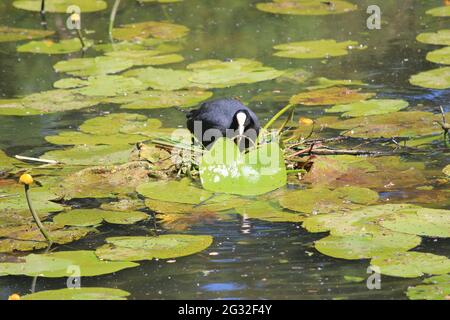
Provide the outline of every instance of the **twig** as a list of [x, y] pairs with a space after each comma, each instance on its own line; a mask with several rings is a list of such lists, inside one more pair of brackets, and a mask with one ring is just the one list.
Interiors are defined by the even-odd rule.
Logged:
[[22, 160], [31, 161], [43, 163], [50, 164], [59, 164], [61, 163], [55, 160], [51, 160], [38, 158], [28, 157], [17, 155], [15, 155], [15, 158], [19, 160]]

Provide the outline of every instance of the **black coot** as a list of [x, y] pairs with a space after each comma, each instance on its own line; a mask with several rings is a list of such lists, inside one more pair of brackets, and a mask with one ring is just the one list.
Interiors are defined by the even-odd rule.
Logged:
[[[204, 147], [209, 149], [218, 138], [225, 137], [232, 139], [236, 138], [236, 140], [241, 150], [252, 145], [251, 141], [255, 142], [260, 130], [260, 123], [255, 113], [236, 99], [220, 99], [218, 100], [210, 101], [203, 103], [199, 109], [191, 111], [187, 114], [187, 128], [191, 131], [198, 141], [202, 143]], [[241, 139], [235, 137], [241, 136]]]

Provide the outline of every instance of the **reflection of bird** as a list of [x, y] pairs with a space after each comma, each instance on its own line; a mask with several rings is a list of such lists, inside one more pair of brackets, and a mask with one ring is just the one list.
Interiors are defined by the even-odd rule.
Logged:
[[250, 146], [254, 143], [260, 131], [260, 123], [255, 113], [236, 99], [220, 99], [203, 103], [199, 109], [191, 111], [187, 115], [187, 127], [191, 132], [206, 148], [210, 148], [215, 140], [221, 137], [226, 137], [232, 139], [237, 138], [237, 142], [241, 150]]

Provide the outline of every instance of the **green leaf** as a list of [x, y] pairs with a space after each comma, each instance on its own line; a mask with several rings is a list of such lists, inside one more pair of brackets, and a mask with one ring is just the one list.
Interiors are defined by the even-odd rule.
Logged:
[[318, 78], [313, 80], [314, 85], [312, 86], [307, 87], [308, 90], [313, 90], [324, 89], [332, 87], [345, 86], [362, 86], [367, 85], [361, 81], [357, 80], [339, 80], [329, 79], [324, 77], [320, 77]]
[[203, 187], [207, 190], [215, 192], [227, 193], [243, 195], [260, 195], [278, 189], [286, 184], [287, 178], [283, 153], [278, 144], [274, 142], [269, 144], [264, 144], [244, 154], [240, 152], [238, 147], [231, 139], [219, 138], [214, 144], [212, 148], [204, 153], [200, 161], [199, 167], [200, 177]]
[[5, 42], [11, 42], [25, 40], [30, 40], [38, 38], [43, 38], [54, 34], [54, 31], [44, 30], [36, 30], [30, 29], [14, 28], [6, 26], [0, 26], [0, 43]]
[[442, 170], [444, 174], [447, 174], [445, 175], [450, 176], [450, 164], [448, 165]]
[[[72, 5], [79, 7], [82, 13], [94, 12], [103, 10], [107, 8], [107, 2], [100, 0], [45, 0], [45, 11], [53, 13], [66, 13], [68, 7]], [[20, 0], [12, 2], [15, 8], [32, 11], [40, 12], [41, 8], [41, 0]]]
[[124, 73], [123, 76], [130, 77], [135, 77], [147, 86], [157, 90], [177, 90], [189, 87], [191, 84], [188, 80], [192, 72], [182, 70], [162, 69], [158, 68], [149, 67], [145, 68], [140, 68], [131, 70]]
[[[153, 181], [141, 185], [135, 190], [143, 196], [151, 199], [169, 202], [192, 204], [196, 205], [210, 198], [213, 194], [208, 191], [196, 187], [192, 185], [189, 179], [186, 178], [179, 181]], [[172, 196], [176, 193], [176, 197]]]
[[81, 288], [69, 288], [54, 290], [47, 290], [25, 295], [21, 297], [21, 300], [126, 300], [126, 297], [130, 295], [130, 293], [126, 291], [118, 289], [107, 288], [93, 287], [83, 287]]
[[417, 36], [417, 40], [420, 42], [428, 44], [441, 45], [450, 45], [450, 29], [444, 29], [438, 31], [434, 33], [422, 33]]
[[293, 213], [287, 212], [282, 210], [282, 208], [278, 208], [271, 204], [265, 201], [253, 201], [248, 204], [241, 206], [236, 206], [235, 210], [240, 214], [247, 218], [273, 222], [302, 222], [305, 217], [297, 213]]
[[114, 74], [123, 71], [132, 67], [134, 63], [130, 60], [121, 58], [104, 56], [92, 58], [76, 58], [64, 61], [60, 61], [54, 65], [55, 72], [61, 72], [69, 74], [75, 76], [83, 77], [104, 75], [109, 74]]
[[434, 276], [423, 281], [424, 284], [413, 287], [409, 287], [407, 291], [407, 295], [409, 299], [414, 300], [448, 300], [448, 296], [450, 295], [450, 275], [448, 274], [446, 275]]
[[376, 115], [381, 114], [385, 114], [393, 112], [399, 111], [405, 108], [409, 105], [407, 101], [401, 100], [390, 100], [375, 99], [371, 100], [356, 102], [349, 104], [340, 105], [336, 105], [324, 111], [330, 113], [338, 113], [343, 112], [342, 117], [354, 117]]
[[408, 211], [404, 213], [397, 213], [386, 217], [380, 224], [384, 227], [394, 231], [431, 237], [439, 237], [450, 238], [450, 210], [421, 208], [412, 212]]
[[344, 87], [333, 87], [331, 88], [322, 89], [311, 91], [303, 92], [292, 96], [289, 103], [295, 105], [300, 104], [308, 106], [318, 106], [327, 105], [344, 104], [348, 104], [356, 102], [360, 102], [364, 100], [369, 99], [375, 95], [374, 93], [364, 93], [359, 90], [355, 90]]
[[137, 79], [119, 76], [107, 75], [100, 76], [90, 77], [86, 80], [86, 86], [73, 91], [85, 96], [98, 97], [103, 97], [126, 96], [135, 92], [141, 91], [147, 88], [142, 82]]
[[331, 2], [326, 2], [318, 0], [274, 0], [273, 2], [257, 3], [256, 7], [260, 10], [266, 12], [277, 14], [300, 15], [311, 16], [315, 16], [346, 13], [357, 10], [357, 6], [347, 1], [335, 0]]
[[191, 255], [207, 249], [213, 243], [213, 238], [208, 235], [178, 235], [163, 235], [155, 237], [115, 237], [106, 239], [108, 244], [101, 247], [96, 250], [96, 255], [102, 259], [107, 260], [134, 261], [158, 259], [165, 259], [176, 258]]
[[450, 63], [450, 46], [448, 47], [447, 47], [430, 52], [427, 54], [426, 59], [429, 61], [440, 64], [444, 64], [449, 65]]
[[[18, 47], [17, 46], [17, 51], [23, 53], [49, 54], [66, 54], [80, 51], [83, 47], [79, 39], [77, 37], [72, 39], [62, 40], [58, 42], [54, 42], [50, 40], [32, 41]], [[86, 44], [89, 45], [89, 42]]]
[[47, 141], [53, 144], [64, 145], [111, 145], [122, 146], [127, 144], [131, 144], [147, 140], [146, 138], [140, 135], [126, 134], [104, 135], [96, 135], [88, 134], [80, 132], [72, 131], [65, 131], [67, 132], [62, 132], [57, 135], [44, 137]]
[[371, 265], [372, 269], [377, 268], [381, 274], [398, 277], [411, 278], [420, 277], [425, 274], [436, 275], [445, 274], [450, 272], [450, 259], [444, 256], [440, 256], [428, 253], [416, 252], [395, 252], [391, 253], [385, 253], [375, 256], [371, 261]]
[[134, 66], [151, 65], [161, 65], [175, 63], [180, 62], [184, 60], [183, 56], [176, 54], [172, 54], [160, 55], [160, 52], [157, 50], [126, 50], [122, 51], [114, 51], [106, 53], [107, 56], [118, 58], [131, 61]]
[[450, 67], [441, 67], [443, 68], [434, 69], [427, 71], [421, 72], [415, 75], [411, 76], [410, 83], [414, 85], [426, 88], [435, 89], [446, 89], [450, 88]]
[[72, 165], [94, 166], [100, 163], [104, 165], [119, 164], [125, 163], [129, 160], [131, 152], [131, 146], [127, 144], [123, 145], [77, 145], [74, 147], [66, 149], [50, 151], [41, 156], [45, 159], [55, 160], [62, 163]]
[[449, 17], [450, 15], [450, 7], [448, 6], [441, 6], [443, 7], [439, 7], [428, 10], [426, 13], [433, 16], [440, 17]]
[[364, 47], [360, 46], [358, 42], [352, 41], [336, 42], [336, 40], [328, 39], [323, 40], [294, 42], [282, 44], [274, 46], [274, 49], [280, 50], [273, 55], [280, 57], [302, 59], [313, 59], [335, 57], [347, 55], [349, 50], [358, 49], [363, 49]]
[[419, 245], [421, 241], [420, 237], [413, 235], [409, 235], [400, 233], [378, 232], [380, 233], [355, 234], [344, 236], [339, 236], [331, 235], [315, 242], [315, 248], [320, 252], [325, 255], [337, 258], [353, 260], [364, 259], [393, 252], [406, 251], [411, 249]]
[[51, 278], [67, 277], [73, 275], [73, 266], [78, 267], [80, 272], [79, 276], [83, 277], [104, 275], [116, 272], [121, 270], [138, 266], [138, 264], [133, 262], [121, 261], [116, 262], [99, 260], [93, 251], [62, 251], [53, 253], [41, 254], [31, 254], [24, 257], [17, 258], [17, 262], [0, 263], [0, 274], [11, 275], [16, 275], [37, 276]]
[[120, 40], [131, 41], [141, 41], [149, 38], [153, 38], [165, 40], [176, 40], [182, 38], [189, 32], [189, 28], [182, 25], [175, 24], [164, 22], [149, 21], [147, 22], [137, 23], [124, 25], [119, 28], [113, 29], [113, 37]]
[[54, 222], [61, 225], [70, 226], [94, 226], [100, 224], [104, 221], [108, 223], [115, 224], [131, 224], [148, 219], [148, 215], [142, 212], [134, 211], [122, 212], [101, 210], [97, 209], [77, 209], [56, 215], [53, 219]]

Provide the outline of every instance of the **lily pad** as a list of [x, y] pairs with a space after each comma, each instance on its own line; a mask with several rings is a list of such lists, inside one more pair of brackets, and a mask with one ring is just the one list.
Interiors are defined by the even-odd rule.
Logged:
[[[12, 168], [17, 164], [20, 162], [15, 159], [16, 158], [8, 157], [1, 149], [0, 152], [0, 173], [8, 170]], [[1, 184], [0, 186], [0, 191], [1, 189]]]
[[54, 65], [55, 72], [61, 72], [69, 74], [75, 76], [83, 77], [104, 75], [109, 74], [114, 74], [123, 71], [132, 67], [134, 63], [130, 60], [122, 58], [103, 56], [92, 58], [76, 58], [64, 61], [60, 61]]
[[21, 297], [21, 300], [126, 300], [126, 297], [130, 295], [130, 293], [126, 291], [118, 289], [107, 288], [93, 287], [83, 287], [81, 288], [68, 288], [55, 290], [51, 290], [41, 291], [34, 293], [25, 295]]
[[325, 105], [344, 104], [348, 104], [365, 100], [369, 99], [375, 95], [374, 93], [364, 93], [359, 90], [355, 90], [342, 87], [331, 87], [333, 88], [322, 89], [300, 93], [291, 97], [290, 104], [300, 104], [308, 106], [320, 106]]
[[426, 13], [433, 16], [440, 17], [449, 17], [450, 15], [450, 7], [448, 6], [441, 6], [443, 7], [439, 7], [428, 10]]
[[361, 204], [372, 204], [378, 201], [378, 196], [377, 192], [365, 188], [353, 187], [346, 187], [338, 188], [334, 190], [330, 190], [326, 188], [315, 187], [315, 188], [310, 189], [290, 191], [283, 194], [278, 198], [280, 205], [285, 208], [290, 210], [309, 214], [316, 213], [323, 213], [336, 212], [342, 210], [354, 209], [359, 208]]
[[119, 28], [113, 29], [113, 37], [120, 40], [131, 41], [141, 41], [145, 39], [152, 38], [160, 39], [165, 40], [174, 40], [182, 38], [189, 32], [189, 28], [182, 25], [175, 24], [164, 22], [150, 21], [146, 22], [124, 25]]
[[221, 138], [216, 141], [211, 149], [203, 154], [199, 166], [200, 177], [203, 187], [207, 190], [215, 192], [227, 193], [243, 195], [259, 195], [272, 191], [285, 185], [287, 180], [286, 170], [282, 151], [277, 143], [264, 144], [244, 154], [240, 152], [238, 146], [230, 139]]
[[166, 54], [160, 55], [160, 52], [157, 50], [128, 50], [124, 51], [114, 51], [106, 53], [107, 56], [118, 58], [131, 61], [134, 66], [151, 65], [161, 65], [175, 63], [180, 62], [184, 60], [183, 56], [176, 54]]
[[443, 169], [443, 173], [447, 175], [448, 176], [450, 176], [450, 164], [448, 165]]
[[342, 79], [344, 80], [337, 79], [339, 80], [324, 78], [326, 77], [320, 77], [318, 78], [313, 80], [314, 85], [310, 86], [307, 87], [308, 90], [313, 90], [324, 89], [332, 87], [345, 86], [362, 86], [366, 85], [366, 84], [359, 80], [350, 80]]
[[141, 91], [147, 88], [142, 82], [138, 80], [133, 78], [125, 77], [114, 75], [105, 75], [101, 76], [89, 77], [86, 81], [86, 86], [73, 91], [82, 95], [94, 97], [102, 97], [125, 96], [132, 93], [136, 92]]
[[[72, 5], [78, 6], [83, 13], [94, 12], [103, 10], [107, 8], [107, 2], [100, 0], [45, 0], [45, 11], [53, 13], [66, 13], [68, 7]], [[40, 12], [41, 8], [41, 0], [20, 0], [12, 2], [15, 8], [31, 11]]]
[[423, 281], [424, 284], [408, 288], [407, 293], [408, 298], [412, 300], [447, 300], [450, 293], [450, 275], [448, 274], [446, 275], [434, 276]]
[[444, 48], [433, 51], [428, 53], [426, 57], [427, 60], [435, 63], [449, 65], [450, 63], [450, 46]]
[[0, 26], [0, 43], [5, 42], [11, 42], [25, 40], [30, 40], [38, 38], [43, 38], [54, 34], [54, 31], [44, 30], [36, 30], [30, 29], [14, 28], [6, 26]]
[[435, 121], [440, 121], [440, 115], [436, 115], [428, 112], [414, 111], [409, 112], [394, 112], [387, 114], [360, 117], [344, 120], [333, 121], [333, 119], [320, 121], [324, 125], [334, 129], [345, 130], [344, 136], [367, 138], [377, 138], [382, 137], [386, 138], [399, 137], [412, 137], [412, 138], [440, 133], [442, 130], [440, 126], [436, 125]]
[[443, 67], [422, 72], [415, 75], [411, 76], [410, 83], [414, 85], [426, 88], [435, 89], [446, 89], [450, 88], [450, 67]]
[[434, 33], [422, 33], [417, 36], [417, 40], [420, 42], [428, 44], [441, 45], [450, 45], [450, 29], [444, 29], [438, 31]]
[[154, 109], [176, 107], [190, 107], [198, 105], [199, 103], [212, 97], [213, 93], [208, 91], [192, 90], [166, 91], [152, 91], [143, 91], [136, 94], [132, 94], [122, 98], [113, 99], [109, 99], [108, 102], [122, 104], [122, 109]]
[[273, 222], [302, 222], [305, 217], [297, 213], [287, 212], [282, 210], [282, 208], [278, 208], [270, 203], [263, 201], [254, 201], [243, 206], [239, 206], [235, 208], [238, 213], [247, 218]]
[[347, 55], [351, 49], [363, 49], [358, 43], [359, 42], [351, 41], [336, 42], [336, 40], [328, 39], [323, 40], [307, 41], [287, 43], [274, 46], [274, 49], [280, 50], [273, 55], [280, 57], [302, 59], [313, 59], [335, 57]]
[[177, 90], [189, 87], [192, 83], [188, 80], [192, 72], [182, 70], [162, 69], [160, 68], [149, 67], [145, 68], [140, 68], [128, 71], [123, 74], [123, 76], [130, 77], [135, 77], [147, 86], [157, 90]]
[[64, 164], [75, 165], [96, 165], [100, 163], [105, 165], [120, 164], [126, 163], [130, 159], [131, 149], [130, 145], [124, 144], [126, 145], [77, 145], [71, 148], [60, 150], [56, 150], [45, 153], [42, 157], [46, 159], [55, 160]]
[[122, 145], [131, 144], [147, 140], [146, 138], [140, 135], [126, 134], [104, 135], [96, 135], [88, 134], [80, 132], [72, 131], [65, 131], [67, 132], [62, 132], [57, 135], [44, 137], [47, 141], [53, 144], [62, 145], [91, 145], [89, 146], [98, 145]]
[[407, 101], [401, 100], [394, 100], [376, 99], [371, 100], [363, 101], [348, 104], [336, 105], [331, 108], [326, 110], [325, 112], [330, 113], [338, 113], [343, 112], [342, 117], [356, 117], [383, 114], [399, 111], [405, 108], [409, 105]]
[[422, 276], [425, 274], [436, 275], [445, 274], [450, 272], [450, 259], [444, 256], [440, 256], [428, 253], [416, 252], [394, 252], [392, 253], [387, 253], [374, 257], [371, 261], [371, 266], [374, 266], [378, 268], [382, 274], [391, 276], [409, 278], [413, 278]]
[[63, 251], [54, 253], [40, 254], [31, 254], [24, 257], [17, 258], [17, 262], [0, 263], [0, 274], [11, 275], [16, 275], [37, 276], [51, 278], [55, 278], [73, 276], [71, 271], [73, 266], [78, 266], [80, 272], [79, 276], [83, 277], [103, 275], [113, 273], [121, 270], [138, 266], [138, 264], [133, 262], [123, 261], [111, 262], [113, 261], [102, 261], [98, 259], [93, 251]]
[[115, 224], [123, 224], [121, 225], [131, 224], [148, 219], [148, 215], [142, 212], [136, 211], [122, 212], [114, 211], [110, 211], [95, 209], [78, 209], [59, 214], [53, 218], [53, 221], [58, 224], [68, 226], [94, 226], [100, 224], [104, 221], [108, 223]]
[[292, 68], [294, 69], [290, 69], [284, 70], [284, 71], [283, 75], [282, 75], [276, 79], [276, 82], [281, 83], [285, 82], [296, 83], [304, 83], [312, 77], [313, 75], [312, 73], [301, 68]]
[[193, 63], [187, 66], [187, 69], [192, 70], [193, 74], [188, 79], [192, 84], [194, 86], [204, 88], [219, 88], [228, 87], [243, 83], [253, 83], [275, 79], [283, 74], [285, 72], [269, 67], [263, 66], [263, 64], [255, 60], [243, 59], [234, 59], [229, 61], [212, 60], [204, 60]]
[[315, 0], [274, 0], [273, 2], [261, 3], [257, 3], [256, 7], [260, 10], [266, 12], [277, 14], [302, 15], [312, 16], [319, 15], [339, 14], [353, 11], [357, 9], [357, 6], [347, 1], [335, 0], [331, 2], [327, 2]]
[[55, 42], [51, 40], [32, 41], [18, 47], [17, 46], [17, 51], [23, 53], [50, 54], [48, 55], [55, 54], [66, 54], [80, 51], [83, 47], [79, 39], [77, 37], [72, 39], [68, 39]]
[[[192, 185], [189, 179], [186, 178], [178, 181], [154, 181], [143, 184], [137, 187], [136, 191], [146, 198], [169, 202], [192, 204], [196, 205], [210, 198], [213, 194], [208, 191], [196, 187]], [[178, 196], [173, 197], [174, 193]]]
[[133, 261], [176, 258], [191, 255], [207, 249], [213, 243], [213, 238], [208, 235], [175, 235], [163, 235], [155, 237], [115, 237], [106, 239], [108, 244], [101, 247], [96, 250], [96, 255], [102, 259], [107, 260]]
[[398, 213], [387, 217], [379, 223], [384, 227], [394, 231], [431, 237], [442, 237], [446, 238], [450, 237], [450, 210], [421, 208], [413, 212]]
[[389, 253], [395, 253], [409, 250], [417, 246], [421, 243], [421, 237], [399, 233], [381, 233], [365, 234], [355, 234], [344, 236], [339, 236], [331, 235], [315, 242], [315, 248], [320, 252], [325, 255], [337, 258], [353, 260], [365, 259]]

